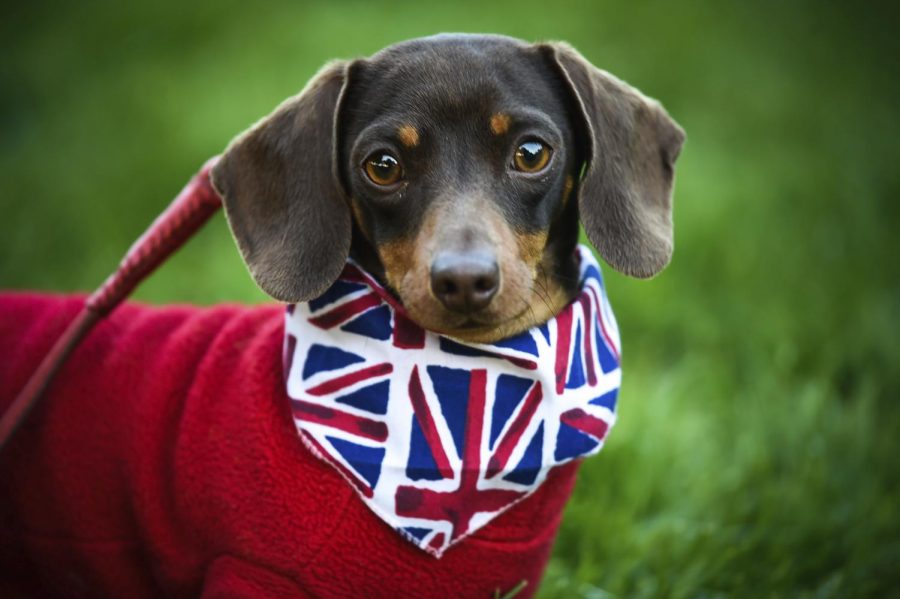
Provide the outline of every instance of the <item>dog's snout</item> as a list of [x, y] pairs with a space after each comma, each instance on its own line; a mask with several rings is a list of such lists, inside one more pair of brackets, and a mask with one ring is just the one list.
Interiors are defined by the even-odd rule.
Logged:
[[484, 253], [467, 253], [443, 252], [436, 256], [431, 266], [431, 286], [434, 294], [446, 308], [452, 311], [464, 313], [475, 312], [485, 308], [491, 301], [498, 289], [500, 281], [500, 271], [494, 256]]

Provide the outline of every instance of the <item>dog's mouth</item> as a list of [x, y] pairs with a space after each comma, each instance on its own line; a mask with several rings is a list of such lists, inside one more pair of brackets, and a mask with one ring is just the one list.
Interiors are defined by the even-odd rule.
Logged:
[[462, 315], [449, 313], [432, 305], [427, 306], [424, 310], [405, 304], [410, 316], [421, 326], [436, 333], [468, 342], [477, 343], [492, 343], [512, 336], [544, 322], [555, 315], [567, 302], [567, 298], [561, 297], [554, 307], [538, 309], [528, 299], [522, 298], [515, 302], [515, 309], [501, 312], [490, 310]]
[[519, 321], [527, 317], [532, 307], [523, 301], [523, 306], [520, 311], [510, 316], [483, 315], [476, 313], [465, 316], [463, 321], [451, 327], [455, 330], [464, 331], [471, 331], [495, 329], [508, 329], [509, 325], [514, 322]]
[[467, 340], [482, 339], [489, 336], [496, 336], [498, 329], [504, 328], [504, 323], [509, 319], [486, 314], [455, 314], [431, 305], [427, 305], [423, 308], [414, 304], [403, 303], [411, 318], [424, 328], [440, 334]]
[[480, 319], [474, 316], [470, 316], [458, 323], [443, 327], [443, 330], [437, 331], [447, 335], [457, 337], [462, 337], [475, 336], [484, 337], [483, 333], [500, 330], [506, 330], [505, 325], [522, 315], [518, 315], [510, 319], [501, 320], [491, 319]]

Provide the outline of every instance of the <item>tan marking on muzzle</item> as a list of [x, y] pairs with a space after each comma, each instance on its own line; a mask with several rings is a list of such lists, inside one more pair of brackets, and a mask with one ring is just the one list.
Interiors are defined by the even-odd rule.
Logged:
[[378, 247], [378, 253], [385, 270], [386, 279], [390, 286], [398, 292], [402, 291], [402, 285], [405, 275], [413, 269], [416, 255], [415, 249], [416, 245], [414, 240], [404, 239], [399, 239], [394, 241], [383, 243]]
[[[546, 231], [525, 233], [514, 231], [505, 218], [493, 209], [481, 205], [477, 214], [463, 216], [457, 212], [451, 220], [445, 206], [433, 208], [424, 220], [420, 230], [409, 237], [381, 244], [378, 249], [388, 283], [399, 296], [410, 316], [423, 327], [471, 342], [491, 342], [519, 332], [546, 320], [556, 314], [569, 300], [552, 275], [552, 268], [545, 263]], [[463, 315], [449, 313], [432, 293], [430, 267], [435, 254], [452, 239], [465, 234], [467, 229], [491, 241], [500, 270], [500, 287], [492, 302], [480, 315], [496, 323], [476, 328], [456, 328], [464, 319]], [[458, 225], [472, 221], [472, 227]]]
[[548, 236], [548, 231], [540, 231], [531, 233], [515, 233], [518, 252], [522, 260], [534, 271], [539, 263], [542, 259]]
[[404, 124], [397, 129], [397, 134], [399, 139], [404, 146], [411, 148], [418, 146], [420, 140], [418, 130], [410, 124]]

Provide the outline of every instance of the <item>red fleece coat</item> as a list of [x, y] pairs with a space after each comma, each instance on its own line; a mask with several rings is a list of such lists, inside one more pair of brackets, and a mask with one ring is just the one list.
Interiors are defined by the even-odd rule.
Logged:
[[[415, 547], [371, 513], [337, 472], [307, 452], [296, 434], [282, 377], [283, 307], [154, 308], [132, 304], [121, 307], [86, 339], [65, 365], [46, 397], [0, 455], [0, 596], [121, 597], [490, 597], [528, 581], [523, 597], [534, 593], [547, 561], [564, 506], [574, 483], [576, 464], [557, 469], [535, 493], [437, 559]], [[5, 409], [82, 304], [82, 299], [19, 294], [0, 297], [0, 409]]]

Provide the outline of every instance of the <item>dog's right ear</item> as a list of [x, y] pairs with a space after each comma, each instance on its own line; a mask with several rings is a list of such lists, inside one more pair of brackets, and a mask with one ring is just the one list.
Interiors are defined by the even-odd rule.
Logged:
[[337, 122], [341, 100], [347, 86], [349, 62], [334, 62], [325, 66], [298, 95], [286, 100], [271, 114], [232, 141], [211, 173], [212, 183], [223, 200], [228, 221], [241, 253], [256, 283], [273, 298], [290, 303], [307, 300], [321, 295], [339, 276], [349, 252], [351, 237], [351, 218], [347, 199], [336, 173]]

